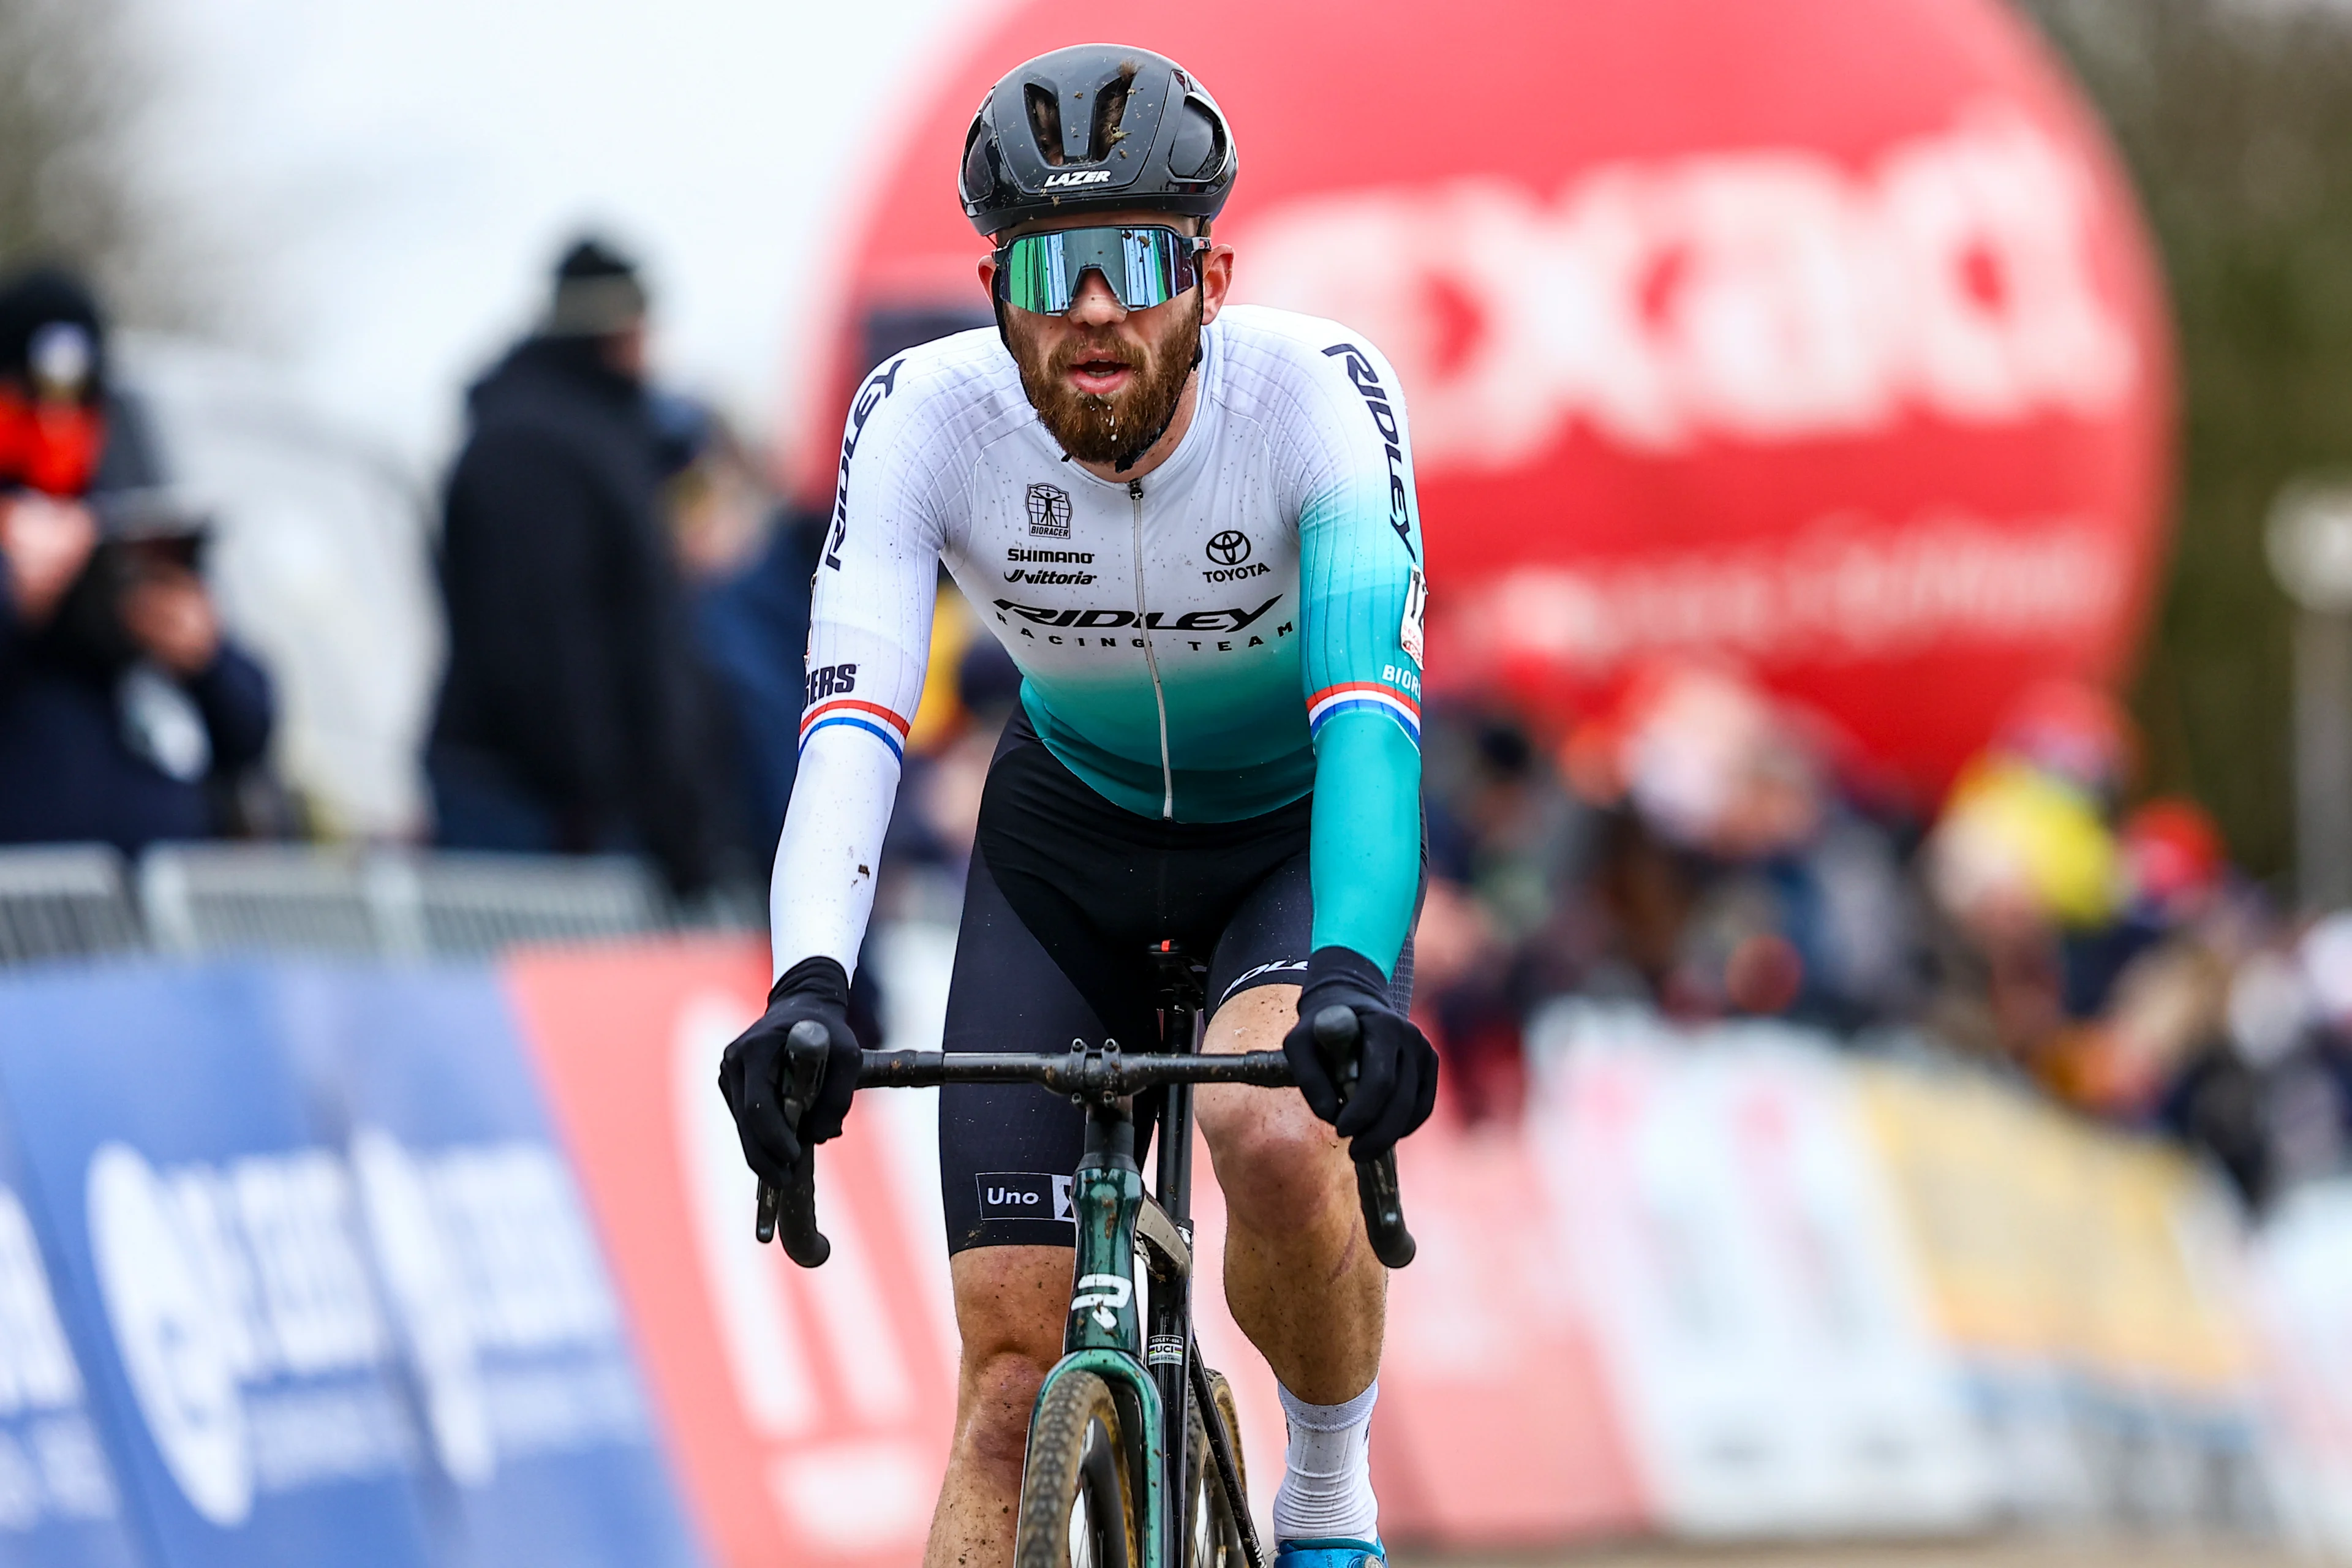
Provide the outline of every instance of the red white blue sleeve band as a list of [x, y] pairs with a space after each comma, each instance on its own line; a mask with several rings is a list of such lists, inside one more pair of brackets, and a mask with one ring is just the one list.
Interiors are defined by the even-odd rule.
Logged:
[[1419, 703], [1397, 690], [1377, 682], [1349, 682], [1329, 687], [1310, 695], [1307, 705], [1310, 733], [1318, 735], [1328, 720], [1349, 711], [1368, 711], [1379, 713], [1395, 721], [1418, 747], [1421, 736]]
[[816, 731], [832, 727], [848, 727], [872, 733], [887, 745], [895, 758], [902, 758], [910, 721], [886, 706], [860, 699], [842, 697], [817, 701], [804, 710], [800, 725], [799, 744], [803, 751]]

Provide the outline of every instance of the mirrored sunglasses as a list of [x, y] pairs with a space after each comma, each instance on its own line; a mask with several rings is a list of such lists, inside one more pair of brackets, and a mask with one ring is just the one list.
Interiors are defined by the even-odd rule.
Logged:
[[1209, 241], [1168, 228], [1105, 226], [1063, 230], [1024, 236], [998, 247], [995, 288], [999, 300], [1015, 308], [1044, 314], [1062, 314], [1070, 308], [1088, 270], [1098, 272], [1125, 310], [1135, 310], [1164, 303], [1199, 282], [1198, 258], [1208, 248]]

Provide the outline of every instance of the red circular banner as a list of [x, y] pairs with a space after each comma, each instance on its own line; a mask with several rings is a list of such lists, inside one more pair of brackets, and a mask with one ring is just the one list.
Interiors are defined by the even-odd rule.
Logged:
[[[2110, 681], [2125, 666], [2154, 582], [2167, 479], [2170, 354], [2150, 252], [2115, 161], [2078, 99], [2029, 33], [1995, 0], [1495, 0], [1433, 11], [1407, 0], [1202, 0], [1126, 30], [1195, 70], [1233, 121], [1243, 165], [1219, 234], [1237, 247], [1237, 297], [1338, 319], [1383, 347], [1407, 390], [1433, 580], [1431, 677], [1441, 690], [1506, 689], [1559, 710], [1588, 702], [1657, 659], [1721, 658], [1819, 708], [1872, 755], [1937, 788], [2025, 686], [2057, 676]], [[988, 84], [1020, 58], [1080, 39], [1060, 7], [1024, 5], [941, 77], [855, 243], [849, 313], [827, 384], [843, 384], [868, 353], [984, 312], [971, 268], [981, 249], [953, 195], [962, 132]]]

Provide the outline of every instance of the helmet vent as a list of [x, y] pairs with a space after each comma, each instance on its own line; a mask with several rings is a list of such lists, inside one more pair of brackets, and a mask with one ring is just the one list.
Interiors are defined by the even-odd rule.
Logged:
[[976, 118], [967, 135], [961, 178], [961, 195], [966, 202], [985, 199], [993, 185], [994, 173], [990, 164], [991, 140], [986, 133], [987, 127], [984, 113]]
[[1045, 163], [1058, 167], [1066, 162], [1063, 147], [1063, 130], [1060, 108], [1054, 92], [1034, 83], [1025, 85], [1024, 93], [1030, 125], [1038, 148]]
[[1226, 157], [1225, 132], [1219, 120], [1196, 100], [1188, 97], [1182, 103], [1176, 134], [1169, 153], [1169, 169], [1177, 178], [1197, 180], [1212, 178], [1222, 169]]
[[1122, 67], [1119, 75], [1098, 91], [1094, 110], [1088, 153], [1090, 161], [1099, 162], [1108, 157], [1111, 150], [1127, 134], [1120, 127], [1128, 104], [1135, 67], [1130, 63]]

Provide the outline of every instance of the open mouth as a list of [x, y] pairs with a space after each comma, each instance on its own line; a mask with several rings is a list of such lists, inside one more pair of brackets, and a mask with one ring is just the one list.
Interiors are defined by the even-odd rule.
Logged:
[[1069, 372], [1070, 384], [1080, 393], [1095, 395], [1110, 395], [1124, 387], [1134, 374], [1131, 366], [1122, 360], [1101, 357], [1091, 357], [1075, 362]]

